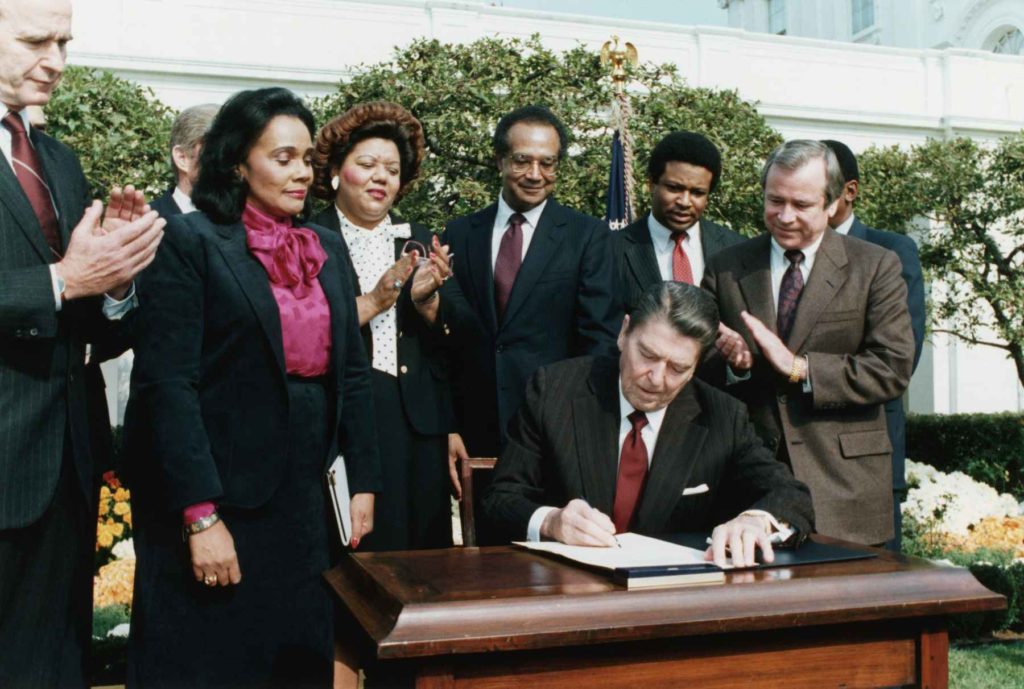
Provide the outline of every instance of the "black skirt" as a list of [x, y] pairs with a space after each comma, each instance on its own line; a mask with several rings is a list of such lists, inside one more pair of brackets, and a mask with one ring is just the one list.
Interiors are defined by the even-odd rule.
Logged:
[[321, 380], [289, 379], [289, 454], [286, 473], [273, 497], [258, 509], [244, 510], [221, 506], [219, 512], [234, 540], [242, 576], [238, 586], [207, 587], [194, 579], [187, 544], [182, 542], [180, 513], [136, 521], [135, 544], [138, 559], [129, 649], [128, 686], [141, 688], [330, 687], [332, 682], [333, 640], [333, 602], [321, 573], [329, 567], [329, 525], [323, 481], [333, 408]]
[[446, 435], [423, 435], [416, 432], [409, 423], [402, 400], [398, 378], [373, 368], [371, 375], [383, 485], [383, 490], [375, 498], [374, 530], [359, 546], [358, 551], [386, 551], [450, 547], [452, 543]]

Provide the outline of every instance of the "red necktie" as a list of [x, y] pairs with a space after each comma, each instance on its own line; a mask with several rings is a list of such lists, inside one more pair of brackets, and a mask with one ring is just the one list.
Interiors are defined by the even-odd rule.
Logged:
[[672, 264], [672, 280], [689, 284], [694, 284], [691, 265], [687, 256], [683, 248], [683, 242], [688, 236], [688, 232], [685, 231], [675, 234], [675, 247], [673, 251]]
[[522, 262], [522, 226], [525, 221], [525, 216], [519, 213], [515, 213], [510, 216], [509, 225], [502, 238], [494, 270], [495, 300], [499, 322], [503, 318], [515, 279]]
[[19, 182], [34, 211], [48, 245], [56, 256], [60, 256], [61, 245], [57, 219], [50, 190], [43, 177], [42, 166], [37, 153], [31, 143], [20, 115], [13, 111], [9, 111], [0, 122], [10, 132], [12, 140], [12, 166]]
[[641, 496], [648, 472], [648, 452], [640, 431], [648, 424], [647, 416], [641, 411], [633, 411], [628, 417], [632, 425], [632, 429], [625, 438], [620, 456], [613, 508], [613, 520], [617, 534], [628, 531]]
[[787, 269], [780, 285], [777, 314], [777, 329], [779, 337], [784, 343], [788, 340], [795, 318], [797, 308], [804, 285], [804, 280], [799, 267], [804, 258], [804, 254], [798, 250], [786, 250], [785, 257], [790, 261], [790, 265]]

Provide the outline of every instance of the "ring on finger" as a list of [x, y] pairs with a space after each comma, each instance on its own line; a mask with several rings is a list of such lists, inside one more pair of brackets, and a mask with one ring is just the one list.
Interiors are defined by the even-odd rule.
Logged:
[[206, 574], [203, 579], [203, 583], [207, 586], [213, 586], [217, 585], [218, 581], [218, 576], [215, 574]]
[[393, 289], [397, 290], [396, 291], [401, 289], [403, 284], [401, 280], [395, 279], [392, 284]]

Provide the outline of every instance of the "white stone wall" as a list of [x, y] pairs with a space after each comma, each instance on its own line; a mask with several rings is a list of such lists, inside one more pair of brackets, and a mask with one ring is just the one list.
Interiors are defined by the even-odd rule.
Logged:
[[[309, 96], [327, 94], [358, 65], [379, 62], [419, 36], [449, 42], [470, 41], [488, 35], [527, 37], [535, 32], [552, 49], [565, 49], [581, 42], [596, 52], [613, 32], [637, 46], [642, 60], [675, 63], [691, 85], [735, 89], [746, 99], [757, 101], [760, 112], [786, 137], [838, 138], [858, 152], [871, 145], [916, 144], [930, 137], [965, 135], [988, 141], [1020, 130], [1024, 121], [1024, 59], [962, 49], [920, 50], [767, 35], [734, 28], [698, 27], [565, 15], [488, 6], [478, 0], [88, 0], [74, 0], [74, 38], [69, 51], [70, 62], [110, 70], [151, 87], [162, 101], [178, 108], [203, 102], [220, 102], [238, 89], [281, 84]], [[935, 337], [914, 379], [909, 396], [911, 409], [918, 411], [983, 411], [1022, 408], [1014, 368], [994, 350], [968, 349]], [[991, 26], [1024, 13], [1024, 0], [966, 3], [919, 0], [878, 0], [875, 16], [893, 29], [921, 32], [918, 43], [933, 44], [935, 35], [964, 35], [952, 45], [967, 45]], [[801, 6], [822, 8], [822, 15], [801, 15], [801, 21], [822, 35], [842, 37], [835, 26], [827, 33], [827, 16], [838, 22], [840, 0], [807, 0]], [[909, 13], [935, 12], [941, 5], [940, 29], [908, 20]], [[766, 5], [763, 1], [730, 0], [729, 13]], [[756, 30], [756, 13], [750, 15], [749, 29]]]

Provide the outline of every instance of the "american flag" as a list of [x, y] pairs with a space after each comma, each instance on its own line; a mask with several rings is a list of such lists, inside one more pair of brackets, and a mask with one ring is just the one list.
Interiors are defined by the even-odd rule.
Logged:
[[605, 219], [612, 230], [619, 230], [628, 226], [633, 220], [633, 214], [626, 187], [626, 167], [625, 154], [620, 133], [617, 129], [613, 135], [611, 153], [611, 162], [607, 194]]

